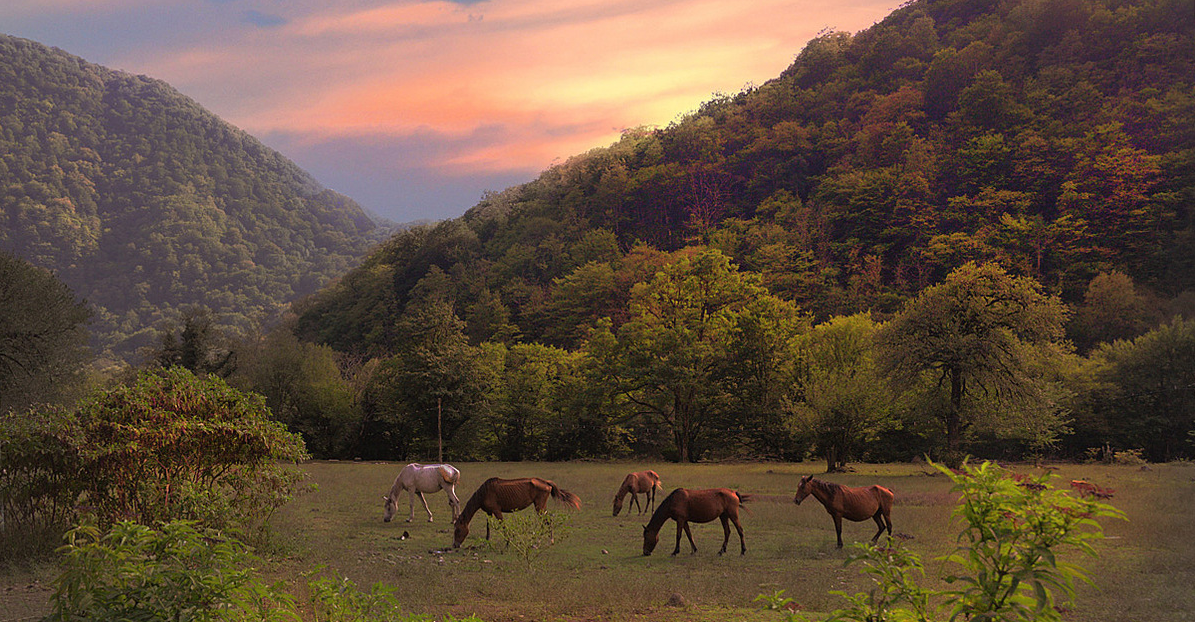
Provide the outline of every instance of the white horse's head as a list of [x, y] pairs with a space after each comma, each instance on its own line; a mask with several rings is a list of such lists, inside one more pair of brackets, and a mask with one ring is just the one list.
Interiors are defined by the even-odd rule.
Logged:
[[397, 500], [392, 498], [388, 495], [383, 495], [384, 503], [383, 521], [389, 523], [397, 512]]

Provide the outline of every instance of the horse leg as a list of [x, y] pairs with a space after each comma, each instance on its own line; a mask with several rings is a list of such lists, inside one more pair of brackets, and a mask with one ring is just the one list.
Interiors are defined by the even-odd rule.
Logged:
[[730, 517], [738, 533], [740, 540], [741, 551], [741, 555], [744, 555], [746, 551], [744, 535], [744, 532], [738, 519], [737, 515]]
[[454, 486], [450, 484], [445, 489], [448, 496], [448, 500], [453, 516], [453, 521], [454, 523], [460, 514], [460, 504], [459, 499], [455, 493]]
[[433, 517], [425, 497], [422, 491], [418, 491], [417, 494], [422, 503], [424, 508], [428, 515], [428, 522], [433, 522]]
[[725, 513], [719, 517], [724, 530], [724, 540], [721, 549], [718, 554], [723, 555], [726, 551], [730, 532], [728, 516]]
[[692, 536], [688, 521], [685, 521], [684, 526], [684, 531], [692, 548], [691, 554], [696, 553], [697, 549]]
[[833, 519], [835, 524], [837, 539], [837, 548], [842, 550], [843, 546], [843, 542], [841, 534], [842, 530], [842, 516], [838, 514], [834, 514]]
[[638, 510], [638, 514], [642, 515], [643, 511], [642, 505], [640, 503], [638, 497], [634, 491], [630, 492], [631, 499], [631, 503], [628, 507], [628, 515], [631, 506], [635, 506]]
[[880, 535], [884, 532], [885, 526], [885, 522], [882, 515], [882, 510], [877, 510], [877, 511], [873, 518], [877, 525], [878, 529], [875, 535], [873, 536], [872, 541], [873, 544], [877, 542]]
[[409, 516], [406, 522], [413, 522], [414, 510], [414, 504], [415, 496], [417, 491], [413, 487], [407, 490], [409, 494]]

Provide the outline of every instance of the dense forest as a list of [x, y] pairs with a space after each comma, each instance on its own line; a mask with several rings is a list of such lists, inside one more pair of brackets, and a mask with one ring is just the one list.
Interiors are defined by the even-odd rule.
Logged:
[[353, 266], [379, 238], [376, 226], [353, 200], [321, 187], [309, 174], [255, 139], [223, 121], [161, 81], [113, 71], [31, 41], [0, 35], [0, 249], [52, 270], [95, 310], [90, 329], [99, 352], [119, 360], [134, 358], [139, 349], [153, 344], [164, 321], [176, 321], [181, 311], [197, 304], [211, 310], [219, 327], [233, 334], [247, 334], [298, 296], [308, 294]]
[[[292, 348], [325, 347], [357, 385], [350, 447], [368, 455], [426, 457], [440, 425], [453, 455], [546, 458], [662, 450], [678, 459], [698, 459], [718, 446], [753, 455], [799, 456], [807, 450], [883, 458], [946, 446], [992, 452], [1140, 448], [1156, 459], [1192, 451], [1187, 433], [1195, 416], [1191, 321], [1195, 310], [1195, 17], [1185, 0], [925, 0], [906, 4], [876, 26], [856, 34], [828, 32], [810, 42], [780, 77], [737, 94], [716, 97], [668, 127], [628, 129], [618, 143], [570, 159], [526, 184], [488, 195], [463, 217], [398, 234], [333, 285], [297, 305]], [[1157, 443], [1140, 416], [1174, 417], [1171, 440]], [[932, 325], [959, 313], [955, 325]]]

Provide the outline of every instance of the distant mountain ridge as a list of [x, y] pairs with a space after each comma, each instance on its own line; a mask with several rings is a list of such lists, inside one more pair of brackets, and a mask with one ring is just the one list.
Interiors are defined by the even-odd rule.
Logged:
[[206, 305], [223, 328], [243, 332], [352, 267], [383, 234], [354, 200], [327, 189], [291, 161], [206, 110], [162, 81], [110, 70], [57, 49], [0, 34], [0, 247], [52, 271], [98, 310], [91, 330], [100, 349], [122, 359], [154, 341], [155, 325], [191, 305]]

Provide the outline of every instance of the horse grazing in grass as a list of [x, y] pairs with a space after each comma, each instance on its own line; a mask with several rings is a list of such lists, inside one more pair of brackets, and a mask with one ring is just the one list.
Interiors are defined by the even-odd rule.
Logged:
[[427, 512], [429, 523], [434, 520], [423, 493], [433, 493], [442, 490], [446, 490], [454, 521], [460, 513], [460, 503], [454, 489], [455, 484], [459, 482], [460, 474], [456, 468], [447, 464], [433, 464], [425, 465], [414, 463], [405, 466], [395, 480], [389, 493], [384, 496], [384, 509], [383, 522], [390, 522], [397, 512], [397, 504], [399, 496], [404, 489], [410, 493], [410, 514], [406, 522], [412, 522], [414, 514], [414, 500], [417, 495]]
[[647, 556], [651, 554], [658, 542], [660, 529], [667, 520], [671, 519], [677, 522], [676, 544], [672, 556], [679, 553], [682, 530], [688, 538], [694, 554], [697, 550], [689, 526], [689, 522], [704, 523], [720, 518], [724, 531], [724, 540], [719, 555], [726, 553], [730, 533], [729, 523], [733, 522], [740, 538], [741, 554], [746, 552], [744, 533], [738, 518], [738, 511], [741, 504], [750, 500], [750, 495], [743, 495], [731, 490], [723, 488], [696, 490], [677, 488], [668, 495], [658, 506], [643, 531], [643, 555]]
[[800, 481], [794, 500], [797, 505], [804, 499], [811, 494], [821, 502], [834, 521], [837, 534], [837, 548], [843, 548], [842, 534], [842, 518], [857, 522], [874, 519], [879, 528], [872, 540], [874, 544], [886, 528], [890, 537], [892, 533], [891, 509], [894, 495], [889, 489], [876, 485], [865, 487], [850, 487], [815, 479], [811, 476], [804, 476]]
[[[551, 481], [538, 478], [503, 479], [495, 477], [484, 481], [468, 500], [460, 514], [455, 521], [453, 548], [459, 547], [469, 533], [469, 523], [479, 509], [499, 520], [503, 520], [503, 513], [517, 511], [534, 504], [536, 511], [541, 514], [545, 511], [547, 502], [549, 496], [575, 509], [580, 509], [581, 502], [578, 496], [559, 487]], [[489, 522], [487, 522], [486, 540], [490, 538]]]
[[[655, 506], [656, 489], [662, 489], [662, 484], [659, 475], [651, 470], [627, 474], [613, 500], [613, 516], [618, 516], [622, 509], [625, 496], [629, 493], [631, 497], [631, 505], [639, 507], [639, 514], [641, 515]], [[637, 493], [644, 493], [646, 498], [646, 504], [640, 504]]]

